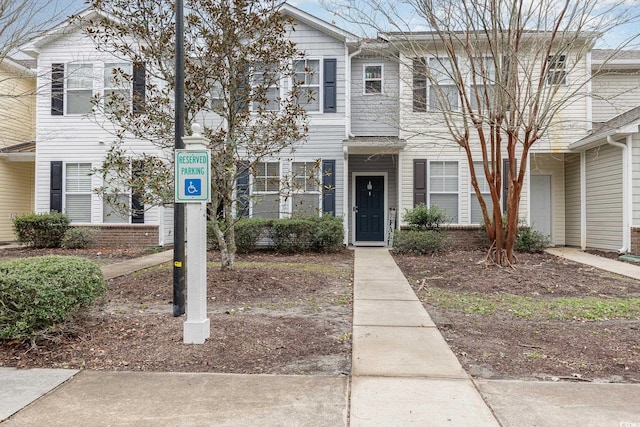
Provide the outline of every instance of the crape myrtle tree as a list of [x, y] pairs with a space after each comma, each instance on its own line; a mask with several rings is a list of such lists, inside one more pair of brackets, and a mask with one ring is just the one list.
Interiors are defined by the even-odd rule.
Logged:
[[[233, 269], [236, 249], [233, 223], [248, 208], [247, 191], [235, 192], [239, 177], [244, 176], [267, 157], [278, 156], [306, 139], [307, 122], [304, 104], [315, 94], [301, 93], [300, 82], [295, 79], [295, 60], [304, 56], [287, 37], [292, 21], [279, 12], [279, 3], [274, 1], [232, 0], [185, 0], [185, 126], [187, 134], [195, 121], [203, 126], [203, 135], [209, 140], [212, 154], [212, 183], [213, 229], [221, 251], [222, 269]], [[121, 193], [138, 195], [133, 207], [173, 204], [173, 169], [175, 6], [172, 0], [94, 0], [93, 5], [102, 18], [92, 18], [85, 30], [99, 49], [115, 55], [133, 66], [114, 68], [111, 75], [105, 77], [113, 87], [133, 87], [133, 99], [128, 99], [130, 91], [111, 90], [95, 100], [96, 107], [103, 110], [94, 117], [105, 117], [113, 126], [116, 139], [98, 172], [105, 184], [97, 190], [105, 200], [117, 205]], [[126, 142], [132, 138], [151, 142], [162, 155], [141, 153]]]
[[[392, 57], [399, 62], [407, 87], [413, 88], [413, 99], [406, 101], [405, 110], [426, 113], [426, 120], [431, 122], [420, 130], [400, 122], [415, 134], [444, 130], [440, 136], [443, 144], [456, 144], [466, 155], [473, 188], [482, 212], [482, 217], [491, 246], [489, 257], [499, 265], [515, 263], [514, 246], [518, 227], [520, 201], [527, 170], [527, 161], [531, 148], [541, 140], [549, 141], [555, 127], [572, 126], [562, 122], [558, 113], [575, 103], [585, 102], [591, 77], [586, 56], [600, 34], [637, 18], [631, 3], [593, 0], [408, 0], [400, 3], [382, 0], [324, 2], [339, 12], [344, 19], [379, 31], [388, 52], [398, 52]], [[632, 35], [623, 42], [629, 45], [637, 35]], [[500, 207], [502, 198], [506, 198], [505, 208]], [[587, 127], [585, 121], [572, 124]], [[479, 177], [486, 181], [481, 189]]]

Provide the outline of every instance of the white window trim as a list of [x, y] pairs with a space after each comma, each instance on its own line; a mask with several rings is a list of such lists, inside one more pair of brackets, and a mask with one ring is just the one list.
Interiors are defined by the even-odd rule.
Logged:
[[[108, 69], [110, 73], [113, 68], [117, 68], [113, 65], [119, 66], [126, 65], [130, 68], [127, 70], [122, 70], [128, 73], [133, 79], [133, 63], [125, 61], [118, 62], [115, 58], [113, 62], [106, 61], [102, 63], [102, 77], [102, 105], [104, 109], [107, 95], [107, 91], [123, 91], [126, 89], [123, 87], [115, 87], [107, 86], [105, 80], [105, 73]], [[129, 85], [128, 91], [129, 91], [128, 97], [129, 103], [129, 108], [131, 111], [133, 104], [133, 80]], [[95, 91], [95, 82], [94, 84], [94, 93]], [[95, 64], [94, 67], [95, 70]]]
[[461, 173], [461, 162], [459, 158], [438, 158], [440, 159], [428, 160], [427, 165], [427, 206], [431, 206], [431, 194], [455, 194], [451, 192], [435, 192], [431, 190], [431, 164], [438, 162], [456, 162], [458, 166], [458, 187], [456, 191], [457, 196], [457, 200], [458, 222], [454, 223], [448, 222], [444, 224], [451, 225], [457, 225], [461, 224], [461, 181], [460, 177]]
[[[380, 63], [373, 63], [371, 64], [363, 64], [362, 75], [363, 77], [362, 82], [363, 88], [363, 92], [362, 92], [364, 96], [370, 96], [381, 95], [385, 94], [384, 87], [384, 64]], [[381, 85], [381, 91], [378, 93], [366, 93], [366, 81], [380, 81]], [[366, 71], [367, 67], [380, 67], [381, 71], [381, 78], [366, 78]]]
[[80, 164], [89, 164], [91, 169], [94, 167], [92, 163], [87, 161], [79, 160], [74, 161], [68, 161], [63, 162], [63, 203], [62, 208], [65, 215], [67, 214], [67, 194], [78, 195], [88, 195], [90, 200], [89, 211], [89, 215], [90, 219], [89, 222], [76, 222], [72, 221], [73, 224], [89, 224], [93, 223], [93, 190], [94, 186], [93, 179], [93, 175], [89, 175], [91, 186], [90, 190], [86, 192], [69, 192], [67, 188], [67, 168], [69, 164], [79, 165]]
[[[256, 175], [252, 170], [249, 177], [249, 190], [250, 188], [249, 197], [249, 218], [254, 218], [254, 195], [256, 196], [276, 194], [280, 194], [282, 191], [282, 185], [283, 175], [282, 166], [281, 162], [277, 161], [261, 161], [254, 164], [263, 163], [273, 163], [278, 165], [278, 191], [256, 191], [256, 184], [255, 186]], [[282, 218], [282, 200], [280, 200], [278, 208], [278, 218]], [[266, 175], [257, 175], [262, 177]]]
[[[568, 60], [569, 58], [567, 53], [562, 53], [560, 54], [550, 54], [548, 59], [547, 66], [545, 84], [547, 87], [556, 86], [569, 86], [569, 73], [567, 67]], [[563, 68], [550, 67], [552, 59], [557, 56], [564, 57]], [[563, 81], [559, 83], [551, 83], [550, 80], [552, 74], [554, 75], [557, 73], [563, 73]]]
[[[306, 56], [297, 60], [317, 60], [319, 64], [318, 77], [318, 89], [317, 98], [319, 106], [317, 111], [306, 111], [308, 115], [318, 115], [324, 113], [324, 65], [324, 58], [317, 56]], [[293, 84], [292, 78], [288, 78], [289, 87], [292, 88]], [[304, 85], [300, 85], [301, 88], [308, 87]], [[292, 65], [293, 68], [293, 62]]]
[[[440, 110], [431, 105], [430, 98], [431, 100], [431, 92], [433, 84], [431, 80], [427, 76], [426, 83], [426, 96], [425, 100], [426, 104], [426, 112], [440, 112]], [[447, 56], [435, 56], [431, 55], [431, 56], [426, 57], [427, 64], [426, 65], [430, 74], [431, 70], [430, 64], [432, 59], [439, 60], [445, 59], [451, 61], [453, 66], [453, 61]], [[456, 108], [450, 111], [461, 111], [460, 99], [459, 98], [459, 93], [456, 99]], [[453, 86], [455, 86], [455, 80], [454, 82]]]
[[87, 113], [69, 113], [68, 108], [70, 104], [68, 97], [68, 92], [71, 90], [72, 92], [82, 90], [82, 89], [69, 89], [70, 65], [91, 65], [91, 83], [92, 81], [91, 89], [92, 93], [91, 96], [94, 97], [96, 93], [96, 64], [91, 62], [79, 62], [73, 61], [65, 64], [64, 77], [64, 96], [63, 100], [64, 104], [64, 116], [80, 117], [92, 113], [93, 109]]
[[[281, 112], [283, 109], [282, 101], [284, 100], [285, 88], [287, 82], [288, 84], [288, 79], [282, 76], [280, 76], [278, 80], [278, 96], [280, 99], [279, 109], [267, 110], [265, 111], [277, 112]], [[257, 114], [257, 109], [253, 106], [258, 102], [252, 99], [249, 103], [249, 112], [254, 115]], [[254, 87], [253, 82], [254, 77], [255, 79], [255, 73], [256, 69], [251, 69], [251, 80], [250, 84], [251, 86], [251, 94], [253, 94]]]
[[316, 159], [311, 160], [301, 160], [291, 161], [289, 164], [289, 171], [291, 172], [291, 176], [289, 180], [289, 185], [291, 185], [291, 193], [288, 201], [287, 202], [287, 212], [291, 215], [293, 215], [293, 194], [317, 194], [318, 198], [318, 216], [322, 216], [322, 163], [320, 163], [320, 167], [316, 172], [316, 178], [318, 181], [318, 190], [314, 191], [310, 191], [300, 190], [296, 189], [293, 183], [294, 176], [293, 175], [293, 163], [316, 163]]

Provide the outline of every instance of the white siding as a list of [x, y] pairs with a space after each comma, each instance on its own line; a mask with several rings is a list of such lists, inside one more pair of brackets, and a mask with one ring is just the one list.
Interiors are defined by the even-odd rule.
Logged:
[[612, 118], [629, 110], [640, 104], [640, 77], [637, 70], [629, 71], [617, 71], [600, 74], [594, 77], [592, 85], [593, 89], [593, 122], [605, 122]]
[[567, 154], [565, 157], [565, 173], [564, 177], [565, 181], [565, 244], [569, 246], [581, 247], [581, 200], [580, 177], [580, 154]]
[[640, 224], [640, 134], [636, 134], [633, 136], [632, 147], [633, 162], [632, 169], [632, 184], [633, 190], [632, 207], [633, 213], [631, 223], [631, 227], [638, 227]]
[[[51, 115], [51, 70], [54, 63], [84, 62], [94, 64], [94, 91], [98, 91], [102, 84], [102, 69], [104, 62], [117, 62], [108, 54], [96, 51], [92, 42], [79, 31], [75, 31], [54, 40], [41, 48], [38, 60], [38, 79], [37, 83], [38, 93], [36, 105], [37, 140], [36, 169], [36, 202], [35, 211], [48, 213], [50, 205], [50, 161], [62, 161], [66, 163], [90, 163], [94, 167], [99, 167], [113, 140], [113, 127], [106, 119], [98, 114], [91, 118], [79, 115], [71, 115], [57, 116]], [[103, 213], [103, 202], [95, 193], [91, 198], [91, 211], [92, 223], [97, 224], [102, 223]], [[127, 146], [135, 153], [158, 153], [157, 149], [148, 142], [132, 139], [127, 141]], [[151, 208], [145, 215], [145, 224], [159, 225], [158, 208]], [[94, 176], [91, 183], [95, 188], [101, 184], [99, 178]]]
[[[352, 133], [356, 136], [398, 136], [399, 122], [398, 112], [399, 108], [399, 78], [398, 71], [399, 67], [397, 62], [376, 58], [357, 58], [352, 60], [351, 73], [351, 95]], [[383, 94], [364, 94], [364, 69], [365, 65], [381, 65], [383, 69]]]
[[611, 250], [618, 250], [622, 245], [623, 214], [622, 209], [623, 205], [622, 178], [622, 150], [609, 145], [605, 145], [586, 151], [586, 195], [587, 247]]

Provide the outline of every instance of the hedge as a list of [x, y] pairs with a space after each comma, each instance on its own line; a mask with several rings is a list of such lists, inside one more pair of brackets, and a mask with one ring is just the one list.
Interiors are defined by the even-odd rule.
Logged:
[[60, 247], [62, 239], [69, 228], [70, 220], [66, 215], [56, 212], [52, 212], [47, 214], [37, 214], [33, 213], [16, 216], [13, 221], [13, 228], [18, 242], [37, 248], [55, 248]]

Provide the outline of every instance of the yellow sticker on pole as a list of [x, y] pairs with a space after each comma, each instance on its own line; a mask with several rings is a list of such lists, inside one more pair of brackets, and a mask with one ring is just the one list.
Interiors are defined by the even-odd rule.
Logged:
[[182, 266], [182, 262], [180, 261], [175, 261], [174, 263], [174, 267], [181, 268]]

